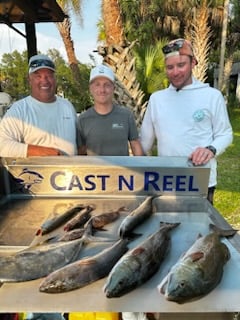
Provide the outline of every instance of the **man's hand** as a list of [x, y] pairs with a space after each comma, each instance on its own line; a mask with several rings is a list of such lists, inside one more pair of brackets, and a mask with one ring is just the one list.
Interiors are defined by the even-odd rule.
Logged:
[[202, 165], [207, 163], [210, 159], [214, 158], [214, 155], [212, 151], [206, 148], [200, 147], [198, 147], [189, 157], [189, 158], [195, 166], [196, 165]]
[[57, 149], [49, 147], [40, 146], [34, 145], [28, 145], [28, 149], [27, 154], [28, 158], [30, 156], [57, 156], [62, 155], [61, 151]]

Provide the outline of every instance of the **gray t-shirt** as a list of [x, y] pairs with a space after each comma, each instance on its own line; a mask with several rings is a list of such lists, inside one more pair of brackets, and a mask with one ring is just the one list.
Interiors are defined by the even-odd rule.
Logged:
[[79, 116], [78, 125], [79, 132], [78, 135], [78, 142], [79, 146], [87, 146], [87, 155], [120, 156], [129, 156], [129, 149], [128, 142], [134, 140], [138, 139], [138, 132], [135, 120], [133, 114], [128, 108], [121, 106], [114, 106], [110, 113], [103, 115], [97, 113], [93, 106]]

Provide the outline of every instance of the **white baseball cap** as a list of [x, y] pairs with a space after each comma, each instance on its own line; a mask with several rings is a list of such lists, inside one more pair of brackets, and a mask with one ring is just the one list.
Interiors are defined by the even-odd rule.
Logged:
[[55, 66], [53, 62], [49, 57], [45, 55], [39, 54], [40, 55], [35, 55], [30, 58], [29, 63], [29, 74], [30, 74], [40, 69], [46, 68], [51, 70], [55, 72]]
[[108, 79], [112, 82], [114, 83], [115, 79], [115, 76], [111, 68], [108, 67], [104, 65], [100, 65], [95, 67], [91, 70], [90, 77], [89, 83], [90, 82], [92, 82], [95, 78], [100, 77], [104, 77]]

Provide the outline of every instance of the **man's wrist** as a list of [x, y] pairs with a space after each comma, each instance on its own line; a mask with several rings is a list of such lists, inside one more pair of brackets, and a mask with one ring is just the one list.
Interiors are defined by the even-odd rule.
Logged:
[[217, 151], [215, 147], [211, 145], [207, 146], [205, 148], [211, 151], [214, 155], [215, 156]]

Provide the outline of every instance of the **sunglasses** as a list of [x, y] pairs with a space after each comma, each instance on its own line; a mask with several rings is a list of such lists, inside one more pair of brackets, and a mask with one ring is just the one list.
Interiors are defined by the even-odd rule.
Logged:
[[36, 68], [42, 66], [49, 67], [55, 69], [55, 66], [53, 62], [49, 60], [43, 59], [38, 59], [40, 60], [35, 60], [30, 63], [29, 68]]
[[165, 45], [162, 49], [162, 50], [164, 54], [168, 54], [172, 52], [179, 51], [182, 47], [185, 41], [184, 39], [179, 39], [169, 44]]

